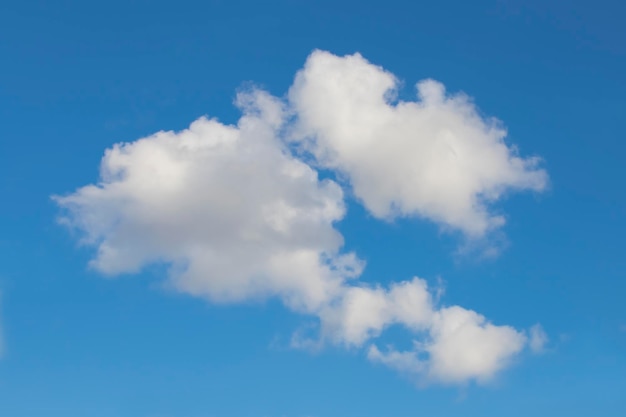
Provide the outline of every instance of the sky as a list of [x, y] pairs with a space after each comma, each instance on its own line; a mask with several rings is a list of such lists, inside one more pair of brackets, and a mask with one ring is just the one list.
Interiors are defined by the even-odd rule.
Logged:
[[518, 0], [414, 2], [164, 1], [4, 1], [0, 3], [0, 302], [0, 417], [302, 417], [591, 416], [622, 416], [626, 405], [626, 293], [624, 248], [626, 201], [623, 122], [626, 109], [626, 5], [617, 1]]

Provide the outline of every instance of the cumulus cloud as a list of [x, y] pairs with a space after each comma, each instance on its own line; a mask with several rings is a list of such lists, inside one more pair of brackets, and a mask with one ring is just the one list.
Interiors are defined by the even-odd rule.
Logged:
[[[456, 306], [442, 306], [421, 277], [385, 286], [363, 284], [358, 279], [366, 263], [355, 254], [343, 250], [343, 238], [334, 225], [346, 215], [342, 187], [332, 179], [320, 179], [316, 170], [291, 151], [292, 140], [307, 127], [315, 130], [316, 139], [310, 143], [319, 163], [349, 175], [357, 194], [374, 213], [386, 216], [393, 206], [408, 213], [414, 212], [471, 232], [485, 231], [494, 219], [486, 211], [483, 198], [494, 197], [506, 187], [541, 188], [544, 174], [531, 168], [532, 163], [513, 156], [495, 133], [490, 137], [466, 100], [440, 97], [443, 116], [436, 110], [419, 110], [423, 104], [389, 106], [384, 100], [394, 78], [357, 55], [341, 58], [317, 51], [310, 57], [291, 90], [291, 104], [256, 89], [239, 95], [236, 102], [243, 114], [236, 125], [225, 125], [214, 119], [200, 118], [181, 132], [165, 131], [108, 149], [102, 159], [99, 182], [54, 199], [65, 212], [61, 221], [83, 232], [83, 243], [97, 248], [91, 266], [105, 275], [133, 274], [150, 264], [165, 264], [169, 267], [168, 284], [176, 290], [219, 303], [232, 303], [276, 297], [294, 311], [315, 317], [320, 327], [314, 343], [367, 349], [369, 358], [432, 382], [451, 383], [487, 380], [501, 370], [529, 344], [525, 333], [508, 326], [495, 326], [479, 313]], [[415, 117], [436, 119], [434, 134], [450, 122], [451, 144], [463, 144], [466, 155], [458, 167], [450, 161], [451, 177], [443, 180], [433, 173], [425, 179], [431, 158], [440, 158], [438, 145], [419, 138], [417, 146], [406, 137], [403, 122], [421, 130], [420, 124], [405, 121]], [[389, 148], [379, 148], [374, 137], [364, 139], [381, 152], [380, 167], [365, 147], [353, 141], [375, 128], [368, 117], [386, 117], [385, 112], [402, 113], [407, 105], [406, 115], [385, 120], [383, 124], [400, 132], [389, 137]], [[391, 346], [381, 351], [374, 343], [390, 326], [402, 326], [414, 340], [414, 349], [403, 353]], [[337, 100], [347, 100], [335, 112], [344, 113], [345, 118], [319, 114], [318, 102], [307, 102], [311, 86], [316, 84], [332, 108]], [[414, 165], [429, 164], [402, 178], [410, 162], [400, 161], [398, 171], [384, 172], [383, 167], [405, 145]], [[487, 165], [489, 155], [500, 155], [492, 164], [507, 174], [498, 182], [475, 166], [474, 155]], [[453, 191], [446, 189], [463, 170], [475, 179]], [[323, 73], [338, 84], [325, 84], [308, 73], [321, 62]], [[460, 125], [472, 122], [476, 133], [458, 138]], [[440, 86], [424, 83], [424, 96], [435, 97]], [[354, 76], [365, 89], [341, 89]], [[471, 201], [454, 202], [457, 191]], [[370, 107], [382, 114], [361, 113]], [[464, 114], [448, 120], [454, 110]], [[369, 189], [363, 195], [359, 184]], [[411, 195], [411, 184], [419, 191]], [[442, 185], [442, 193], [432, 191]], [[343, 98], [336, 99], [337, 88]]]
[[416, 332], [427, 329], [432, 325], [434, 313], [432, 297], [425, 280], [414, 278], [414, 280], [391, 284], [390, 288], [386, 290], [380, 287], [351, 286], [344, 289], [337, 304], [328, 306], [320, 312], [320, 317], [322, 326], [321, 331], [322, 336], [336, 343], [348, 346], [360, 346], [365, 342], [380, 335], [385, 328], [393, 324], [402, 324], [407, 328]]
[[544, 170], [538, 168], [539, 158], [520, 158], [514, 148], [505, 144], [506, 131], [497, 120], [483, 118], [469, 98], [462, 94], [448, 95], [442, 83], [429, 79], [417, 83], [417, 101], [393, 102], [399, 81], [392, 74], [368, 62], [359, 54], [341, 57], [322, 51], [315, 51], [308, 59], [304, 67], [297, 75], [288, 96], [298, 116], [298, 127], [293, 138], [314, 155], [319, 166], [336, 170], [347, 177], [355, 194], [373, 215], [379, 218], [392, 218], [398, 216], [420, 216], [451, 229], [460, 230], [470, 237], [479, 237], [505, 223], [505, 218], [490, 211], [489, 204], [497, 200], [508, 190], [543, 190], [548, 178]]
[[527, 341], [527, 337], [510, 326], [496, 326], [488, 322], [485, 317], [473, 311], [457, 306], [452, 306], [435, 311], [428, 338], [424, 341], [414, 343], [414, 349], [400, 352], [390, 347], [386, 352], [380, 351], [374, 344], [368, 351], [369, 360], [382, 363], [401, 372], [427, 376], [429, 380], [447, 383], [459, 383], [472, 379], [482, 382], [487, 381], [508, 364], [513, 357], [523, 349]]
[[332, 180], [319, 181], [316, 171], [287, 153], [276, 134], [282, 119], [282, 104], [261, 91], [239, 96], [239, 103], [244, 113], [237, 126], [228, 126], [203, 117], [181, 132], [161, 132], [134, 142], [116, 145], [105, 153], [101, 167], [101, 183], [81, 188], [71, 195], [55, 198], [59, 205], [67, 210], [67, 221], [86, 232], [86, 241], [98, 248], [91, 266], [106, 274], [135, 273], [148, 263], [161, 262], [171, 264], [171, 283], [180, 290], [216, 301], [237, 301], [268, 295], [281, 295], [292, 307], [305, 311], [314, 311], [336, 292], [343, 279], [361, 271], [361, 261], [351, 254], [337, 254], [343, 238], [331, 225], [345, 215], [342, 189]]

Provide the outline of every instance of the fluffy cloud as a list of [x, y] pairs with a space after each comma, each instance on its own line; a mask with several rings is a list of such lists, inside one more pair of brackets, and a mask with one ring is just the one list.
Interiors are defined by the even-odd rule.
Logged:
[[511, 358], [522, 350], [527, 342], [527, 337], [510, 326], [496, 326], [488, 322], [483, 315], [457, 306], [437, 310], [430, 325], [429, 337], [424, 341], [415, 343], [414, 350], [401, 352], [391, 348], [386, 352], [382, 352], [375, 346], [371, 346], [367, 354], [371, 360], [382, 363], [400, 371], [420, 375], [426, 375], [429, 380], [445, 383], [458, 383], [473, 379], [486, 382], [510, 362]]
[[335, 294], [345, 278], [360, 271], [362, 263], [352, 254], [337, 254], [343, 239], [331, 224], [345, 216], [342, 189], [333, 181], [320, 181], [315, 170], [287, 153], [276, 134], [282, 120], [282, 104], [264, 93], [255, 92], [238, 97], [244, 114], [237, 126], [228, 126], [202, 117], [183, 132], [161, 132], [134, 142], [116, 145], [105, 153], [101, 166], [101, 183], [81, 188], [71, 195], [56, 198], [59, 205], [67, 210], [67, 221], [86, 232], [86, 241], [98, 247], [91, 266], [106, 274], [135, 273], [148, 263], [163, 262], [171, 265], [171, 282], [180, 290], [216, 301], [236, 301], [269, 295], [279, 295], [297, 310], [314, 311]]
[[[384, 99], [395, 80], [357, 55], [341, 58], [317, 51], [310, 57], [291, 90], [291, 104], [258, 90], [237, 96], [242, 116], [236, 125], [225, 125], [214, 119], [200, 118], [182, 132], [163, 131], [130, 143], [119, 144], [106, 151], [101, 164], [100, 182], [54, 198], [64, 211], [63, 222], [84, 232], [84, 242], [97, 248], [91, 266], [105, 275], [139, 272], [146, 265], [158, 263], [169, 266], [168, 284], [179, 291], [225, 304], [277, 296], [289, 309], [315, 317], [320, 325], [316, 342], [356, 348], [367, 348], [370, 359], [434, 382], [452, 383], [489, 380], [529, 344], [525, 332], [493, 324], [480, 314], [457, 306], [440, 306], [424, 280], [417, 277], [385, 287], [365, 285], [357, 280], [365, 264], [356, 254], [343, 251], [343, 238], [333, 225], [345, 216], [343, 189], [334, 180], [320, 180], [317, 171], [292, 152], [290, 141], [305, 133], [316, 137], [307, 141], [319, 162], [349, 176], [357, 194], [374, 213], [384, 217], [396, 210], [406, 214], [417, 213], [471, 233], [482, 233], [499, 220], [487, 214], [484, 201], [495, 198], [507, 187], [540, 189], [545, 181], [544, 172], [532, 169], [533, 162], [517, 158], [501, 141], [501, 130], [487, 127], [464, 98], [445, 98], [439, 85], [429, 82], [420, 85], [424, 102], [390, 105]], [[389, 326], [401, 326], [415, 339], [415, 350], [400, 353], [391, 346], [383, 352], [372, 344]], [[446, 138], [461, 156], [451, 160], [442, 159], [440, 138]], [[404, 155], [393, 170], [390, 160]], [[319, 107], [326, 100], [329, 112]], [[394, 134], [385, 137], [383, 127]], [[534, 331], [530, 346], [538, 339]]]
[[386, 327], [393, 324], [401, 324], [415, 332], [427, 329], [431, 326], [434, 317], [433, 302], [431, 295], [428, 290], [426, 281], [415, 277], [414, 280], [392, 284], [388, 290], [378, 287], [374, 288], [359, 286], [352, 286], [344, 289], [338, 303], [334, 305], [330, 305], [321, 311], [320, 316], [322, 325], [321, 332], [322, 336], [336, 343], [351, 346], [360, 346], [371, 338], [379, 336]]
[[442, 84], [433, 80], [423, 80], [417, 84], [418, 101], [392, 103], [399, 83], [392, 74], [370, 63], [358, 54], [341, 57], [317, 50], [308, 59], [305, 66], [297, 75], [288, 97], [298, 114], [299, 126], [293, 139], [302, 143], [315, 157], [318, 164], [338, 171], [347, 177], [356, 195], [373, 215], [380, 218], [391, 218], [395, 216], [421, 216], [449, 228], [461, 230], [470, 237], [478, 237], [505, 223], [504, 217], [490, 213], [488, 205], [508, 190], [541, 190], [546, 186], [547, 174], [537, 167], [539, 160], [535, 158], [524, 159], [504, 143], [506, 132], [497, 121], [484, 119], [470, 100], [462, 94], [447, 95]]

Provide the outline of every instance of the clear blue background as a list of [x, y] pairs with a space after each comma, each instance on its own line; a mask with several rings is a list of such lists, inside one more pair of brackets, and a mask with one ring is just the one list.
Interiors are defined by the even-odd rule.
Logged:
[[[626, 411], [626, 250], [625, 132], [626, 98], [626, 4], [622, 1], [509, 0], [477, 1], [201, 1], [0, 1], [0, 289], [5, 352], [0, 362], [0, 417], [266, 417], [623, 416]], [[369, 262], [363, 280], [387, 282], [419, 275], [434, 283], [439, 276], [448, 284], [444, 302], [473, 308], [499, 323], [524, 328], [541, 321], [551, 338], [550, 351], [541, 357], [524, 357], [490, 386], [418, 389], [398, 374], [367, 362], [362, 353], [329, 348], [317, 356], [285, 348], [291, 332], [308, 319], [289, 313], [276, 302], [254, 305], [219, 307], [159, 289], [163, 272], [153, 267], [140, 276], [107, 281], [87, 269], [90, 250], [78, 247], [73, 236], [54, 222], [58, 211], [49, 197], [94, 181], [104, 148], [163, 129], [182, 129], [203, 113], [234, 123], [239, 115], [231, 103], [242, 82], [254, 81], [278, 95], [285, 93], [296, 71], [315, 47], [339, 54], [358, 52], [398, 75], [405, 83], [404, 98], [413, 95], [412, 84], [428, 76], [473, 96], [484, 113], [502, 119], [522, 153], [543, 155], [551, 177], [551, 190], [541, 195], [514, 195], [498, 206], [510, 218], [505, 230], [510, 246], [498, 259], [480, 262], [453, 256], [459, 239], [439, 234], [435, 226], [417, 221], [400, 221], [390, 226], [371, 220], [357, 204], [340, 227], [349, 246]]]

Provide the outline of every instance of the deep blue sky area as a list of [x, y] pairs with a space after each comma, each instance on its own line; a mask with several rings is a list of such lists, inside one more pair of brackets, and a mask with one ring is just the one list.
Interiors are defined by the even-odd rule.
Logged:
[[[625, 141], [626, 97], [626, 3], [619, 1], [494, 0], [488, 1], [213, 1], [0, 1], [0, 323], [3, 351], [0, 361], [0, 417], [420, 417], [623, 416], [626, 409], [626, 188]], [[366, 360], [364, 351], [329, 346], [316, 354], [288, 347], [292, 332], [312, 319], [290, 312], [276, 300], [221, 306], [164, 289], [165, 268], [153, 265], [136, 274], [107, 279], [87, 266], [94, 249], [80, 245], [77, 234], [56, 223], [60, 211], [50, 197], [98, 181], [98, 167], [105, 149], [162, 130], [181, 130], [203, 114], [234, 124], [241, 114], [233, 103], [237, 91], [253, 83], [280, 97], [286, 94], [295, 74], [315, 48], [341, 55], [357, 53], [394, 74], [403, 82], [400, 99], [415, 99], [414, 83], [428, 77], [443, 82], [449, 91], [469, 94], [485, 116], [499, 118], [508, 129], [507, 143], [515, 144], [523, 155], [540, 155], [551, 180], [546, 192], [512, 194], [493, 206], [508, 217], [501, 238], [507, 247], [493, 260], [458, 254], [463, 237], [416, 218], [384, 222], [374, 219], [356, 200], [348, 197], [348, 216], [338, 225], [348, 248], [368, 261], [362, 280], [384, 284], [419, 276], [434, 284], [441, 278], [446, 288], [443, 302], [477, 310], [495, 323], [527, 328], [540, 322], [551, 340], [543, 355], [524, 354], [488, 384], [419, 387], [409, 378]]]

